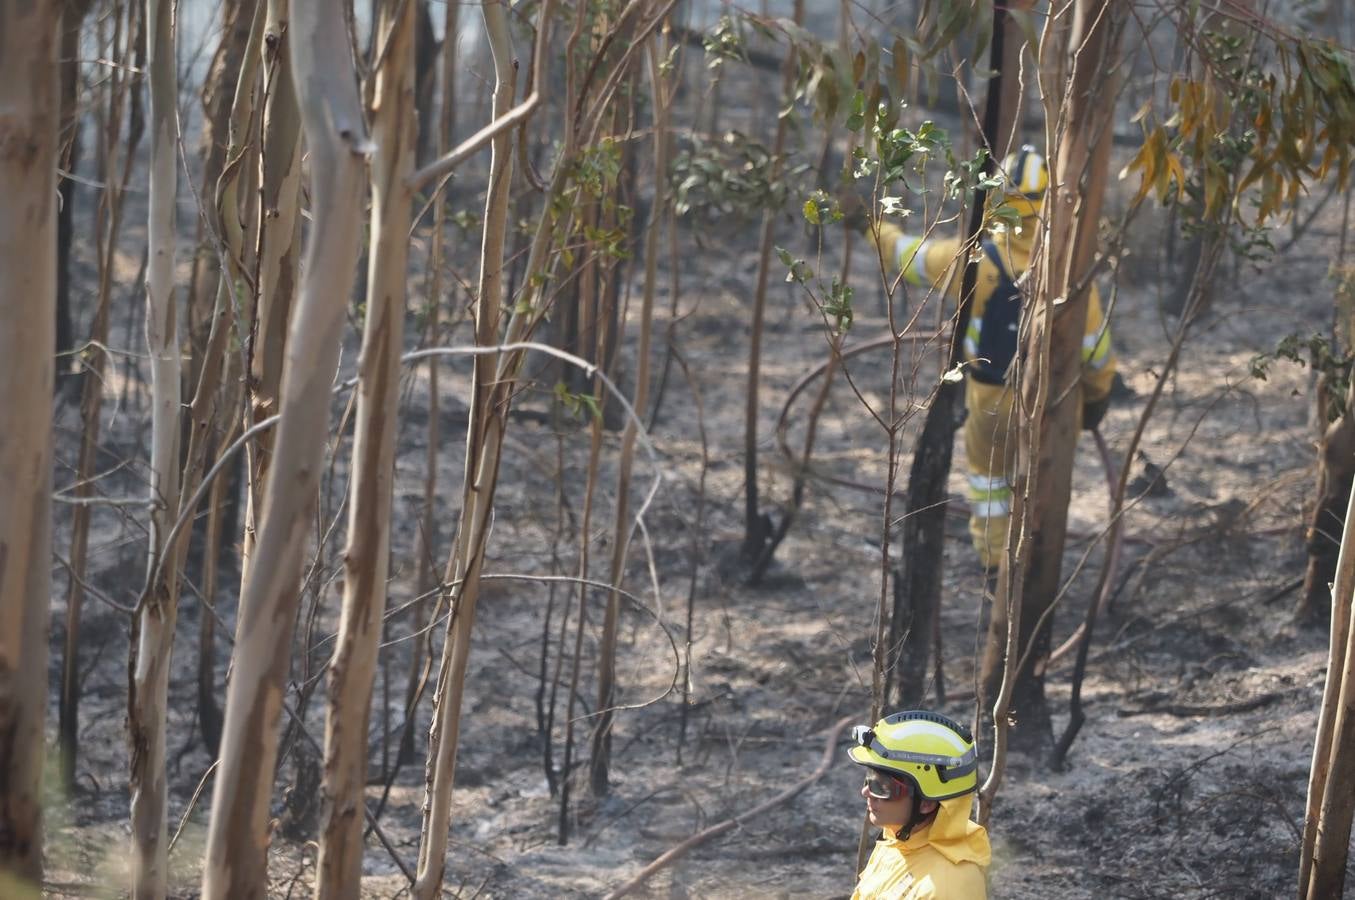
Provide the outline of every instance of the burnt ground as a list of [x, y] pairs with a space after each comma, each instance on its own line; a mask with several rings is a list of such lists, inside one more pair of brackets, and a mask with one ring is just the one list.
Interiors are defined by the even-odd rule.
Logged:
[[[578, 590], [526, 582], [492, 582], [480, 606], [470, 671], [446, 884], [452, 897], [598, 897], [694, 831], [750, 809], [815, 769], [829, 725], [848, 714], [864, 722], [870, 701], [871, 639], [881, 586], [880, 527], [886, 441], [841, 377], [823, 410], [806, 503], [762, 586], [749, 588], [733, 558], [743, 530], [742, 417], [755, 227], [740, 221], [683, 229], [682, 292], [675, 323], [661, 288], [658, 335], [671, 324], [690, 374], [673, 365], [649, 455], [637, 461], [637, 502], [657, 473], [662, 479], [631, 552], [626, 584], [639, 598], [623, 610], [612, 793], [596, 800], [577, 768], [566, 845], [557, 844], [558, 803], [544, 774], [538, 695], [543, 633], [549, 616], [549, 669], [557, 662], [561, 615], [572, 617], [550, 745], [560, 766]], [[1061, 772], [1022, 756], [1013, 757], [992, 820], [994, 898], [1274, 897], [1292, 891], [1312, 738], [1326, 664], [1326, 634], [1290, 622], [1315, 465], [1308, 370], [1279, 362], [1263, 382], [1249, 376], [1250, 360], [1286, 334], [1326, 331], [1332, 315], [1327, 266], [1336, 253], [1337, 217], [1329, 213], [1292, 249], [1265, 265], [1230, 261], [1144, 436], [1142, 451], [1166, 472], [1170, 494], [1140, 498], [1129, 510], [1115, 608], [1099, 625], [1084, 692], [1088, 719]], [[843, 760], [791, 802], [695, 850], [648, 883], [654, 897], [847, 897], [861, 824], [858, 772]], [[126, 882], [125, 619], [94, 599], [86, 605], [80, 793], [50, 808], [49, 878], [53, 896], [118, 895]], [[576, 571], [588, 436], [581, 422], [555, 427], [524, 417], [509, 431], [489, 572], [540, 574]], [[1126, 261], [1113, 324], [1121, 370], [1134, 395], [1117, 401], [1102, 428], [1118, 458], [1166, 356], [1170, 320], [1158, 312], [1165, 281], [1155, 269], [1162, 239], [1144, 222], [1137, 253]], [[827, 355], [822, 327], [797, 288], [774, 279], [769, 296], [760, 424], [763, 507], [779, 520], [789, 493], [789, 469], [774, 443], [775, 417], [792, 384]], [[949, 517], [943, 620], [947, 690], [970, 695], [985, 602], [960, 513]], [[1065, 574], [1089, 551], [1054, 622], [1056, 644], [1075, 628], [1102, 566], [1107, 480], [1090, 440], [1078, 455]], [[209, 762], [195, 726], [198, 601], [184, 598], [171, 692], [171, 822], [177, 824]], [[412, 598], [423, 472], [426, 377], [422, 369], [407, 382], [397, 477], [392, 609]], [[123, 496], [144, 490], [145, 392], [125, 357], [110, 376], [104, 430], [106, 493]], [[301, 799], [316, 793], [297, 772], [306, 743], [292, 739], [277, 781], [280, 822], [301, 808], [300, 839], [279, 824], [270, 874], [276, 897], [306, 894], [315, 862]], [[145, 524], [122, 509], [97, 512], [91, 582], [122, 602], [141, 584]], [[458, 505], [467, 369], [460, 360], [444, 367], [438, 569]], [[340, 537], [331, 538], [316, 573], [318, 611], [303, 618], [318, 645], [296, 683], [324, 689], [319, 670], [337, 614]], [[397, 773], [381, 823], [410, 866], [417, 854], [423, 769], [420, 756]], [[377, 680], [371, 804], [380, 797], [383, 728], [399, 729], [409, 641], [388, 649], [389, 681]], [[589, 536], [594, 577], [605, 578], [619, 434], [609, 432]], [[207, 798], [190, 814], [174, 856], [175, 896], [195, 896]], [[885, 333], [882, 303], [858, 249], [858, 311], [852, 341]], [[881, 405], [888, 395], [887, 354], [871, 354], [848, 365], [861, 399]], [[368, 842], [366, 895], [400, 896], [404, 878], [375, 839]], [[574, 760], [585, 757], [594, 699], [591, 661], [578, 680]], [[79, 420], [65, 409], [58, 424], [58, 488], [70, 484]], [[330, 444], [337, 461], [320, 518], [339, 516], [350, 436]], [[686, 706], [674, 690], [689, 601], [693, 604], [691, 693]], [[1056, 730], [1065, 724], [1070, 665], [1063, 659], [1048, 674]], [[593, 659], [604, 595], [589, 592], [583, 658]], [[56, 684], [64, 607], [64, 572], [57, 568], [52, 670]], [[114, 346], [140, 347], [136, 314], [117, 314]], [[812, 389], [796, 402], [790, 440], [797, 448]], [[323, 693], [306, 705], [309, 730], [321, 734]], [[546, 411], [549, 388], [523, 395], [520, 409]], [[226, 574], [220, 613], [233, 623], [233, 575]], [[975, 704], [962, 696], [940, 708], [969, 721]], [[407, 612], [391, 619], [392, 640], [409, 633]], [[70, 531], [63, 509], [55, 545], [64, 554]], [[218, 692], [225, 673], [226, 640], [218, 635]], [[132, 284], [138, 260], [125, 258], [121, 283]], [[929, 366], [903, 398], [921, 398]], [[949, 492], [963, 496], [958, 454]], [[568, 516], [557, 516], [556, 483], [562, 484]]]

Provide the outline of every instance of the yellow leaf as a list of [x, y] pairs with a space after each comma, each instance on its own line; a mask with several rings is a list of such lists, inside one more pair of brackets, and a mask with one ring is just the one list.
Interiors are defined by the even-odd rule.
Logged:
[[1186, 177], [1183, 165], [1178, 155], [1169, 151], [1167, 154], [1166, 161], [1172, 177], [1175, 181], [1178, 187], [1179, 192], [1184, 193], [1186, 182]]
[[893, 86], [901, 97], [906, 95], [909, 86], [910, 62], [907, 46], [900, 36], [894, 40], [892, 51], [892, 72], [894, 80]]

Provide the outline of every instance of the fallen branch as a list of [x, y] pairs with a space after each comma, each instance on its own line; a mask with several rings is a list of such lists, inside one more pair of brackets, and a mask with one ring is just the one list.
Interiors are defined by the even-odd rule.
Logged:
[[1136, 708], [1120, 708], [1115, 711], [1118, 717], [1154, 714], [1163, 714], [1181, 717], [1201, 717], [1222, 716], [1251, 711], [1270, 704], [1285, 697], [1289, 692], [1271, 692], [1235, 702], [1219, 704], [1180, 704], [1174, 703]]
[[756, 820], [768, 811], [790, 800], [824, 776], [833, 763], [837, 740], [840, 734], [856, 717], [848, 716], [839, 720], [829, 729], [822, 759], [813, 773], [764, 803], [746, 812], [718, 823], [691, 836], [661, 855], [643, 869], [633, 878], [607, 895], [603, 900], [615, 900], [628, 895], [652, 876], [696, 847], [751, 820]]

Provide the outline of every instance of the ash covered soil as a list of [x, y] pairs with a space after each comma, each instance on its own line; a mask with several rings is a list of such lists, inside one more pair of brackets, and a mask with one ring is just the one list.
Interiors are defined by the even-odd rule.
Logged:
[[[805, 503], [761, 586], [749, 588], [735, 559], [743, 521], [743, 425], [749, 310], [757, 259], [746, 227], [703, 228], [703, 247], [684, 229], [681, 303], [674, 319], [662, 272], [657, 335], [671, 325], [682, 358], [671, 365], [651, 448], [637, 455], [635, 504], [662, 475], [631, 550], [625, 585], [638, 599], [623, 606], [611, 794], [595, 799], [587, 788], [594, 657], [606, 593], [590, 590], [575, 704], [568, 704], [580, 592], [567, 585], [494, 580], [480, 601], [464, 716], [446, 882], [449, 897], [553, 898], [602, 896], [696, 831], [753, 809], [818, 767], [829, 726], [847, 714], [865, 722], [871, 696], [871, 638], [882, 591], [879, 538], [888, 441], [861, 404], [888, 402], [888, 353], [860, 355], [836, 378], [822, 415]], [[1011, 758], [991, 823], [993, 898], [1275, 897], [1292, 891], [1311, 747], [1326, 665], [1326, 632], [1290, 621], [1305, 558], [1301, 531], [1316, 477], [1309, 371], [1279, 362], [1262, 381], [1249, 376], [1250, 361], [1286, 334], [1327, 330], [1337, 222], [1322, 220], [1286, 255], [1267, 264], [1225, 263], [1211, 310], [1196, 327], [1141, 442], [1146, 457], [1166, 471], [1169, 494], [1139, 498], [1128, 511], [1114, 609], [1099, 623], [1083, 693], [1088, 718], [1061, 772], [1020, 754]], [[849, 896], [862, 820], [858, 770], [846, 762], [840, 740], [832, 770], [794, 799], [705, 843], [653, 877], [638, 896], [824, 898]], [[582, 522], [588, 428], [523, 417], [510, 428], [488, 572], [542, 575], [577, 571], [580, 534], [588, 534], [592, 577], [606, 579], [619, 431], [607, 432], [591, 522]], [[49, 888], [53, 896], [120, 895], [126, 882], [125, 621], [94, 601], [87, 607], [80, 794], [50, 811]], [[790, 494], [790, 469], [776, 444], [776, 419], [791, 387], [828, 356], [823, 327], [798, 287], [774, 281], [768, 300], [760, 422], [763, 508], [779, 521]], [[1102, 428], [1118, 460], [1166, 358], [1175, 321], [1159, 313], [1158, 277], [1127, 256], [1114, 311], [1114, 342], [1129, 395], [1114, 404]], [[985, 602], [960, 511], [949, 516], [943, 608], [946, 714], [969, 722]], [[1086, 435], [1079, 451], [1064, 572], [1072, 580], [1053, 627], [1056, 646], [1077, 627], [1102, 566], [1107, 474]], [[271, 894], [302, 897], [312, 884], [316, 848], [305, 840], [317, 790], [297, 761], [314, 753], [290, 730], [278, 780]], [[413, 596], [423, 476], [426, 369], [408, 377], [398, 464], [391, 609]], [[195, 726], [198, 601], [184, 597], [171, 688], [171, 832], [210, 763]], [[444, 368], [437, 569], [442, 567], [458, 504], [468, 369], [460, 363]], [[318, 646], [294, 671], [295, 684], [319, 688], [305, 708], [308, 731], [323, 735], [323, 665], [337, 620], [341, 527], [317, 569], [319, 609], [302, 617]], [[416, 759], [398, 771], [381, 815], [382, 828], [406, 866], [417, 860], [428, 700], [424, 699]], [[106, 515], [96, 519], [94, 583], [140, 586], [145, 540], [132, 521]], [[410, 641], [394, 644], [374, 698], [371, 807], [381, 799], [383, 729], [399, 731]], [[547, 745], [540, 731], [543, 633], [549, 674], [559, 671], [549, 759], [559, 770], [570, 716], [574, 772], [565, 845], [558, 844], [560, 804], [543, 773]], [[144, 388], [114, 372], [118, 404], [104, 442], [111, 460], [138, 455]], [[173, 855], [174, 896], [196, 897], [210, 788], [189, 815]], [[856, 250], [857, 315], [848, 344], [884, 334], [888, 326], [865, 252]], [[365, 895], [400, 897], [406, 880], [375, 837], [367, 841]], [[1053, 663], [1047, 682], [1057, 733], [1066, 725], [1071, 655]], [[339, 517], [351, 436], [331, 443], [336, 468], [321, 520]], [[791, 408], [789, 443], [798, 449], [817, 381]], [[900, 402], [917, 406], [936, 367], [922, 358]], [[79, 420], [68, 410], [59, 426], [59, 460], [74, 458]], [[690, 636], [692, 689], [684, 711], [677, 666]], [[546, 411], [549, 388], [523, 394], [519, 409]], [[963, 497], [963, 454], [958, 446], [949, 493]], [[54, 609], [53, 679], [58, 671], [63, 608]], [[392, 617], [389, 638], [409, 635], [408, 612]], [[229, 649], [219, 636], [218, 692]], [[235, 601], [226, 596], [219, 611], [232, 627]], [[120, 475], [129, 491], [141, 483], [134, 468]], [[624, 370], [633, 372], [633, 345], [625, 345]], [[915, 407], [905, 448], [922, 419]]]

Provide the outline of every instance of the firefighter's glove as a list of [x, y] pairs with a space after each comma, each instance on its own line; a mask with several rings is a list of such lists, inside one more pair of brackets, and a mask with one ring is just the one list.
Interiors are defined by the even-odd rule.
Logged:
[[1084, 402], [1082, 408], [1082, 429], [1089, 431], [1095, 430], [1103, 419], [1109, 407], [1110, 397], [1108, 395], [1097, 400]]

